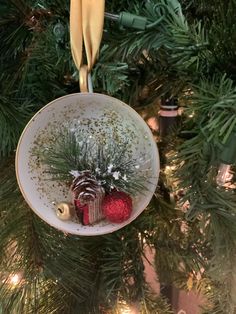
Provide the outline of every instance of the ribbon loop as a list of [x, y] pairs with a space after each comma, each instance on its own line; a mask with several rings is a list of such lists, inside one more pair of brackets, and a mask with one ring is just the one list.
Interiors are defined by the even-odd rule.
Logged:
[[[76, 66], [80, 72], [80, 85], [84, 92], [87, 87], [87, 78], [85, 83], [85, 77], [91, 70], [96, 60], [98, 53], [102, 37], [104, 20], [105, 0], [71, 0], [70, 11], [70, 36], [72, 56]], [[83, 62], [83, 42], [84, 44], [87, 61], [87, 65], [85, 69]]]
[[80, 86], [80, 91], [83, 92], [88, 92], [88, 66], [86, 65], [84, 65], [80, 67], [80, 80], [79, 78]]

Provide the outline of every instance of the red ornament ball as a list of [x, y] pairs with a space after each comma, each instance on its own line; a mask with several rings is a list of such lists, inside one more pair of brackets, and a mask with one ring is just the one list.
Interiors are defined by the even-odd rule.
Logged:
[[111, 222], [114, 223], [121, 223], [125, 221], [131, 216], [132, 208], [132, 200], [130, 196], [124, 192], [115, 191], [105, 196], [103, 202], [102, 207], [103, 213], [106, 219]]

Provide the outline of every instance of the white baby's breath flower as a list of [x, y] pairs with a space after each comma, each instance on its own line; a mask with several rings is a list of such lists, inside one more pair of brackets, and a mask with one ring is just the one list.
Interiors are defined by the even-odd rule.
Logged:
[[113, 173], [113, 176], [115, 180], [118, 180], [120, 176], [120, 172], [118, 171], [117, 171]]
[[111, 173], [112, 172], [113, 164], [109, 164], [107, 170], [108, 173]]
[[82, 147], [84, 143], [83, 141], [78, 141], [79, 146]]
[[69, 173], [76, 178], [80, 175], [80, 172], [77, 170], [71, 170]]
[[123, 180], [127, 182], [128, 180], [127, 175], [126, 177], [126, 173], [123, 177]]
[[100, 174], [101, 172], [100, 168], [97, 167], [95, 170], [96, 173]]

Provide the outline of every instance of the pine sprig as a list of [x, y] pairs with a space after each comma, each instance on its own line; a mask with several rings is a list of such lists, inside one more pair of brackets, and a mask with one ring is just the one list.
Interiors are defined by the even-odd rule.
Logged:
[[143, 193], [147, 190], [146, 185], [148, 181], [146, 174], [147, 169], [142, 169], [147, 161], [134, 159], [131, 155], [128, 148], [128, 143], [117, 144], [111, 137], [106, 143], [98, 142], [90, 136], [86, 137], [80, 132], [63, 129], [54, 138], [47, 147], [37, 149], [34, 153], [42, 164], [46, 166], [46, 172], [51, 175], [52, 180], [63, 181], [69, 183], [73, 178], [74, 174], [82, 171], [89, 170], [107, 191], [114, 189], [120, 190], [130, 194]]
[[32, 108], [32, 104], [26, 101], [19, 106], [15, 100], [11, 99], [11, 101], [7, 98], [3, 96], [0, 96], [0, 140], [1, 144], [0, 151], [0, 157], [8, 155], [14, 149], [16, 145], [21, 132], [25, 124], [29, 119], [31, 115]]

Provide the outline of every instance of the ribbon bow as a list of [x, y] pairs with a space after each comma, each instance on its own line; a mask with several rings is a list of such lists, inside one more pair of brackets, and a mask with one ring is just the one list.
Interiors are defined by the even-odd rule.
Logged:
[[[70, 37], [72, 56], [76, 66], [80, 72], [80, 88], [81, 92], [88, 92], [88, 74], [91, 70], [96, 60], [102, 36], [104, 20], [105, 0], [71, 0], [70, 11]], [[83, 64], [83, 44], [84, 42], [85, 52], [86, 52], [87, 64]]]

